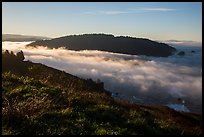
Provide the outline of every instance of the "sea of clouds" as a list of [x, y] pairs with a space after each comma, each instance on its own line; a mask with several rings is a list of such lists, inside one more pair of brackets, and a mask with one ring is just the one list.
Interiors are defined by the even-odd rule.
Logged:
[[[2, 42], [2, 50], [6, 49], [11, 50], [15, 53], [21, 50], [24, 52], [25, 60], [41, 63], [54, 68], [62, 70], [66, 72], [86, 79], [90, 78], [96, 81], [99, 80], [104, 82], [104, 88], [113, 93], [118, 93], [117, 98], [144, 104], [156, 104], [164, 105], [177, 103], [178, 98], [185, 100], [185, 105], [191, 112], [202, 112], [202, 46], [171, 45], [177, 48], [177, 52], [181, 51], [185, 51], [185, 56], [179, 56], [176, 54], [167, 58], [165, 57], [153, 57], [121, 54], [99, 51], [91, 51], [87, 50], [79, 51], [68, 50], [64, 48], [52, 49], [41, 47], [34, 48], [24, 46], [31, 42]], [[193, 49], [196, 52], [192, 52]]]

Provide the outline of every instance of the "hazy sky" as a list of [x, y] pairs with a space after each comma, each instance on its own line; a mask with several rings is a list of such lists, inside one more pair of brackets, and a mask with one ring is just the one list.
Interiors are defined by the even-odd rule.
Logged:
[[35, 35], [52, 37], [56, 37], [73, 34], [96, 33], [105, 33], [117, 35], [125, 35], [137, 37], [144, 37], [155, 40], [185, 40], [202, 42], [202, 3], [200, 2], [193, 3], [187, 2], [137, 2], [55, 2], [51, 3], [35, 2], [18, 2], [20, 3], [12, 2], [3, 2], [2, 7], [2, 34], [16, 34]]

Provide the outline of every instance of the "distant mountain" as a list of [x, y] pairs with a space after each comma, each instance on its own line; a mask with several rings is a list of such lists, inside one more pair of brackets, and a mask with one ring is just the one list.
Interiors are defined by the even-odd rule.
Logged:
[[48, 39], [46, 40], [50, 39], [48, 37], [36, 36], [23, 35], [13, 34], [2, 34], [2, 41], [11, 41], [16, 42], [31, 41], [41, 40]]
[[176, 49], [164, 43], [159, 43], [155, 41], [149, 40], [149, 39], [120, 36], [117, 37], [113, 35], [101, 34], [85, 34], [81, 35], [72, 35], [56, 38], [49, 40], [44, 40], [36, 41], [27, 45], [28, 46], [38, 46], [38, 45], [42, 46], [46, 46], [51, 48], [66, 47], [67, 49], [76, 50], [96, 50], [107, 51], [111, 52], [127, 54], [136, 55], [144, 55], [151, 56], [166, 57], [172, 55], [176, 50]]

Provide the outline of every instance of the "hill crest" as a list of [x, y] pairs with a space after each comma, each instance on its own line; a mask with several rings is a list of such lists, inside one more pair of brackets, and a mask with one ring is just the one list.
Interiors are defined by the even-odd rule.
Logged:
[[161, 57], [167, 57], [173, 54], [176, 50], [175, 48], [168, 45], [164, 43], [161, 43], [144, 38], [138, 38], [126, 36], [115, 36], [111, 34], [84, 34], [80, 35], [72, 35], [60, 37], [48, 40], [42, 40], [36, 41], [27, 45], [28, 46], [46, 46], [50, 48], [55, 48], [64, 47], [71, 50], [98, 50], [111, 52], [135, 55], [143, 55]]

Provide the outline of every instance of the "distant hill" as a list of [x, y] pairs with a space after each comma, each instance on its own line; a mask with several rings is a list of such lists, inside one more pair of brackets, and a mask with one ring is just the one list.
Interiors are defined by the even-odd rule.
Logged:
[[6, 51], [2, 53], [2, 134], [5, 135], [202, 135], [202, 114], [178, 112], [171, 109], [165, 106], [154, 106], [135, 104], [120, 100], [114, 99], [103, 87], [103, 82], [95, 82], [90, 79], [85, 80], [64, 72], [38, 63], [33, 63], [29, 61], [23, 61], [24, 57], [22, 52], [15, 54]]
[[167, 57], [173, 54], [176, 50], [176, 49], [164, 43], [158, 43], [158, 42], [147, 39], [121, 36], [115, 37], [114, 35], [100, 34], [85, 34], [81, 35], [73, 35], [56, 38], [49, 40], [44, 40], [36, 41], [32, 43], [28, 44], [28, 46], [38, 46], [38, 45], [42, 46], [46, 46], [51, 48], [66, 47], [67, 49], [76, 50], [96, 50], [107, 51], [111, 52], [128, 54], [135, 55], [145, 55], [150, 56]]
[[30, 41], [34, 41], [39, 40], [50, 39], [48, 37], [36, 36], [21, 35], [15, 34], [2, 34], [2, 41], [8, 41], [17, 42]]

